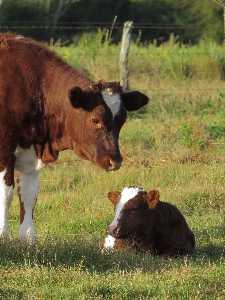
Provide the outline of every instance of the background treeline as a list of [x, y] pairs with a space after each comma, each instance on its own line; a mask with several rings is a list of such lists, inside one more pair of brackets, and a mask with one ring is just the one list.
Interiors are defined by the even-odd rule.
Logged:
[[14, 0], [2, 0], [2, 5], [0, 7], [0, 21], [1, 31], [11, 31], [40, 40], [44, 40], [49, 41], [50, 37], [56, 40], [60, 38], [62, 42], [69, 40], [73, 37], [81, 35], [85, 31], [94, 31], [98, 27], [106, 27], [110, 28], [116, 15], [117, 17], [115, 25], [112, 35], [113, 42], [118, 43], [121, 38], [123, 23], [129, 20], [134, 22], [133, 36], [134, 40], [140, 37], [142, 42], [157, 39], [159, 43], [168, 39], [170, 34], [178, 35], [184, 43], [190, 43], [194, 44], [203, 39], [211, 39], [220, 43], [223, 39], [223, 8], [212, 0], [203, 0], [199, 1], [193, 0], [121, 0], [117, 1], [113, 0]]

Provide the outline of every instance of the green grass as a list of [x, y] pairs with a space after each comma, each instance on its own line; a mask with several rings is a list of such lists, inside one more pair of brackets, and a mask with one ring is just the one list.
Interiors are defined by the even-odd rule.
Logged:
[[[115, 172], [104, 172], [89, 162], [81, 160], [70, 151], [61, 153], [58, 161], [44, 168], [41, 173], [39, 196], [34, 215], [37, 243], [33, 246], [21, 245], [18, 241], [19, 219], [19, 204], [16, 196], [10, 209], [9, 223], [10, 227], [10, 240], [0, 242], [0, 299], [157, 299], [161, 300], [170, 299], [224, 299], [225, 293], [225, 146], [225, 98], [223, 77], [201, 78], [190, 76], [165, 76], [166, 72], [152, 75], [145, 72], [149, 65], [146, 55], [151, 47], [152, 54], [164, 51], [152, 45], [141, 47], [134, 45], [132, 49], [133, 55], [140, 55], [140, 62], [131, 59], [131, 87], [147, 93], [151, 100], [147, 107], [138, 112], [130, 113], [127, 121], [121, 131], [120, 140], [121, 151], [124, 158], [123, 168]], [[175, 259], [162, 259], [151, 255], [130, 252], [102, 254], [98, 247], [98, 242], [107, 235], [108, 226], [114, 217], [113, 207], [106, 196], [109, 190], [121, 190], [128, 185], [138, 185], [147, 190], [158, 189], [162, 200], [175, 204], [182, 212], [196, 237], [196, 252], [191, 256], [186, 256]], [[96, 79], [104, 78], [109, 79], [114, 76], [113, 80], [118, 79], [115, 51], [119, 52], [117, 47], [104, 44], [104, 50], [98, 42], [91, 47], [83, 46], [57, 49], [73, 64], [78, 59], [80, 68]], [[199, 48], [181, 47], [173, 43], [169, 46], [165, 44], [166, 58], [162, 65], [169, 64], [168, 57], [173, 51], [194, 52], [213, 59], [221, 54], [221, 48], [212, 45], [208, 48], [200, 44]], [[103, 53], [102, 62], [96, 55], [88, 56], [89, 51]], [[106, 76], [104, 63], [109, 70]], [[86, 67], [90, 58], [89, 71]], [[99, 78], [95, 78], [94, 69]]]
[[[11, 240], [0, 245], [1, 259], [1, 292], [5, 299], [84, 299], [224, 299], [225, 253], [225, 209], [224, 205], [225, 197], [224, 193], [225, 175], [224, 164], [215, 160], [207, 161], [186, 161], [182, 163], [177, 159], [173, 161], [156, 155], [146, 164], [139, 163], [138, 156], [125, 159], [123, 168], [117, 172], [107, 173], [100, 170], [89, 162], [77, 160], [72, 152], [67, 151], [60, 156], [59, 163], [53, 164], [42, 171], [39, 198], [35, 212], [35, 223], [37, 238], [37, 244], [31, 247], [22, 246], [17, 240], [18, 225], [18, 206], [17, 199], [13, 202], [10, 213]], [[122, 190], [123, 186], [137, 184], [148, 190], [156, 188], [160, 191], [162, 200], [171, 202], [179, 207], [196, 237], [196, 251], [193, 256], [167, 260], [152, 256], [128, 252], [122, 253], [102, 254], [98, 248], [99, 241], [107, 235], [107, 228], [114, 215], [113, 208], [106, 196], [107, 192], [112, 189]]]

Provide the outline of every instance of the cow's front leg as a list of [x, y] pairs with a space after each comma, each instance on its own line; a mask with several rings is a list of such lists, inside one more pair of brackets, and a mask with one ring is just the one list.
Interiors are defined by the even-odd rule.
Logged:
[[9, 208], [12, 202], [14, 190], [14, 180], [12, 168], [5, 168], [4, 170], [0, 172], [0, 238], [4, 238], [8, 236], [9, 232], [8, 223], [8, 214]]
[[31, 173], [26, 173], [18, 172], [17, 174], [18, 194], [20, 202], [20, 225], [19, 236], [21, 241], [31, 244], [34, 244], [35, 240], [35, 235], [33, 221], [33, 213], [35, 206], [37, 198], [39, 181], [39, 177], [40, 171], [36, 171]]

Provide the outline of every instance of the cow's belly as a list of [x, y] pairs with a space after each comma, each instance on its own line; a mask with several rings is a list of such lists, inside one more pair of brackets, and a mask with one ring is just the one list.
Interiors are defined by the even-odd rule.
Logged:
[[38, 159], [36, 152], [33, 145], [28, 149], [24, 149], [17, 146], [15, 153], [16, 158], [15, 167], [15, 171], [21, 172], [24, 173], [30, 173], [36, 171], [38, 171], [45, 166], [41, 159]]

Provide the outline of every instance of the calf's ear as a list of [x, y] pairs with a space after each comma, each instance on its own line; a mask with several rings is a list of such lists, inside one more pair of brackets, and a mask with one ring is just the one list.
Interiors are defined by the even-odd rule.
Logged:
[[115, 207], [119, 201], [121, 197], [121, 193], [118, 191], [112, 191], [108, 192], [107, 196], [108, 198], [114, 206]]
[[121, 95], [122, 100], [124, 105], [128, 112], [129, 111], [134, 111], [139, 109], [148, 103], [149, 100], [147, 96], [144, 94], [138, 91], [134, 91], [130, 92], [122, 92]]
[[73, 88], [69, 90], [68, 95], [71, 105], [75, 108], [80, 108], [84, 106], [86, 97], [86, 93], [79, 87], [73, 87]]
[[148, 202], [149, 209], [155, 209], [156, 206], [159, 200], [159, 192], [157, 190], [153, 190], [151, 191], [148, 193], [147, 193], [146, 198], [147, 204]]

